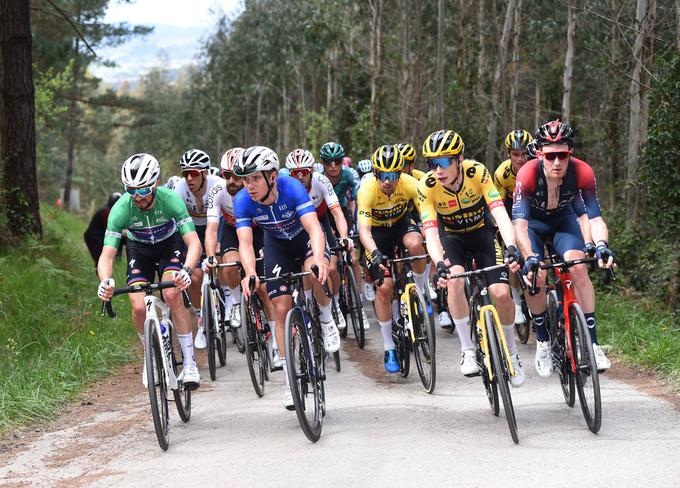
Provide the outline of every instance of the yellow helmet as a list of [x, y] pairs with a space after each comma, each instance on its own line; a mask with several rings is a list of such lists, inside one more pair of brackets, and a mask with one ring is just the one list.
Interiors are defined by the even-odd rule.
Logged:
[[401, 152], [406, 163], [411, 163], [415, 160], [416, 156], [416, 151], [414, 147], [410, 144], [406, 143], [395, 144], [396, 146]]
[[430, 134], [425, 141], [422, 148], [423, 157], [428, 159], [432, 158], [452, 156], [456, 156], [462, 153], [464, 149], [464, 143], [461, 137], [455, 132], [451, 130], [440, 130]]
[[530, 133], [524, 130], [514, 130], [507, 135], [504, 142], [506, 149], [510, 150], [512, 149], [516, 150], [525, 148], [533, 139]]
[[383, 145], [375, 151], [372, 157], [373, 168], [379, 171], [392, 172], [400, 171], [404, 165], [404, 158], [402, 152], [398, 149], [396, 145]]

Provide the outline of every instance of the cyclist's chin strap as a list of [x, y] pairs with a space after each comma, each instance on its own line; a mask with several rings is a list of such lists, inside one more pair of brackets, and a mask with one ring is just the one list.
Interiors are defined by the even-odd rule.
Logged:
[[269, 179], [269, 175], [266, 175], [265, 178], [267, 185], [268, 190], [264, 197], [260, 199], [260, 203], [264, 203], [269, 197], [271, 195], [272, 189], [273, 188], [271, 183]]

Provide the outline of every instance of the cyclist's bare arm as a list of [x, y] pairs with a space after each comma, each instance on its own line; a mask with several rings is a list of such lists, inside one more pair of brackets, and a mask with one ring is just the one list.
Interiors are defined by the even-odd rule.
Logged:
[[182, 236], [183, 241], [187, 247], [187, 251], [184, 265], [192, 269], [196, 267], [199, 261], [202, 251], [202, 250], [198, 234], [194, 231], [188, 232]]
[[321, 283], [324, 283], [328, 274], [328, 264], [324, 256], [326, 240], [325, 234], [315, 212], [309, 212], [300, 217], [300, 221], [307, 232], [309, 236], [314, 260], [319, 267], [319, 273], [318, 278]]
[[428, 228], [424, 230], [425, 237], [427, 244], [427, 249], [428, 253], [432, 259], [432, 262], [436, 264], [444, 260], [443, 252], [441, 244], [439, 237], [439, 232], [437, 227], [433, 226]]
[[360, 240], [362, 244], [366, 250], [368, 254], [371, 254], [377, 247], [373, 238], [372, 233], [371, 226], [364, 223], [359, 223], [359, 234]]
[[340, 206], [336, 206], [331, 210], [331, 214], [332, 214], [335, 221], [336, 227], [341, 238], [348, 238], [348, 228], [346, 220]]
[[205, 239], [205, 253], [207, 257], [215, 256], [216, 252], [217, 242], [217, 237], [219, 222], [211, 222], [209, 221], [206, 226]]
[[578, 220], [579, 226], [585, 243], [593, 242], [593, 239], [591, 229], [590, 221], [587, 214], [584, 214], [580, 216], [579, 215]]
[[524, 219], [516, 219], [514, 223], [514, 227], [515, 239], [516, 245], [522, 255], [525, 259], [529, 256], [533, 254], [528, 234], [528, 221]]
[[117, 253], [117, 248], [115, 247], [104, 245], [98, 262], [97, 269], [98, 275], [100, 280], [108, 279], [112, 277], [113, 271], [113, 265], [114, 259]]
[[505, 246], [515, 245], [515, 234], [512, 223], [504, 206], [500, 205], [492, 209], [491, 213], [497, 225]]
[[601, 216], [599, 216], [589, 220], [593, 241], [597, 244], [601, 241], [608, 241], [608, 229], [606, 224]]

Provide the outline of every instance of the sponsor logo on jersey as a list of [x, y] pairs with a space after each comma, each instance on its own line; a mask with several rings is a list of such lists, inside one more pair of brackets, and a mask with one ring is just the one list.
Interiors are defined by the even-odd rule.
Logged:
[[136, 268], [131, 270], [131, 274], [139, 274], [140, 272], [140, 270]]
[[499, 192], [496, 190], [491, 190], [488, 192], [488, 196], [491, 198], [496, 198], [500, 196]]

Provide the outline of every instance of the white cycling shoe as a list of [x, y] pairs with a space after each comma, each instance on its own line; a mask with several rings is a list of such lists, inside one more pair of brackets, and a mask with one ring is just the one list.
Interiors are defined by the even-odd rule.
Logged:
[[427, 289], [429, 293], [430, 299], [431, 301], [435, 301], [437, 298], [437, 293], [432, 284], [429, 280], [427, 283]]
[[363, 329], [366, 330], [370, 329], [370, 324], [366, 316], [364, 314], [363, 319]]
[[447, 311], [443, 311], [438, 314], [438, 321], [441, 328], [443, 328], [447, 329], [452, 327], [453, 323], [449, 314]]
[[278, 349], [273, 349], [272, 368], [276, 370], [279, 370], [283, 368], [283, 363]]
[[348, 326], [347, 325], [345, 318], [339, 306], [337, 306], [336, 309], [337, 314], [338, 318], [338, 323], [337, 325], [339, 329], [344, 329]]
[[594, 355], [595, 355], [597, 369], [603, 371], [611, 368], [611, 364], [610, 360], [606, 356], [602, 347], [598, 344], [593, 344]]
[[206, 338], [204, 332], [204, 328], [202, 324], [202, 320], [199, 318], [199, 323], [194, 341], [194, 347], [197, 349], [204, 349], [207, 347], [207, 343]]
[[511, 363], [514, 370], [515, 374], [509, 377], [509, 382], [514, 388], [518, 388], [522, 386], [525, 380], [525, 375], [519, 354], [517, 354], [511, 357]]
[[540, 341], [536, 340], [537, 345], [535, 357], [535, 368], [540, 377], [551, 377], [553, 368], [553, 364], [550, 343], [550, 341]]
[[239, 328], [241, 325], [241, 317], [240, 308], [241, 304], [233, 303], [231, 307], [230, 317], [230, 321], [231, 327], [235, 328]]
[[462, 374], [466, 376], [475, 374], [479, 372], [479, 367], [476, 360], [475, 355], [475, 351], [472, 349], [465, 349], [461, 355], [460, 370]]
[[196, 365], [185, 365], [182, 371], [177, 378], [177, 380], [182, 382], [187, 390], [190, 390], [198, 388], [201, 380], [199, 371]]
[[331, 321], [327, 322], [321, 321], [321, 328], [323, 332], [324, 346], [325, 350], [329, 353], [333, 353], [339, 350], [341, 342], [338, 329], [336, 325], [332, 319]]
[[368, 283], [364, 282], [363, 287], [363, 294], [365, 299], [371, 302], [373, 302], [374, 301], [376, 297], [374, 287], [372, 283]]
[[286, 409], [291, 411], [295, 410], [295, 408], [291, 390], [289, 385], [286, 385], [284, 390], [283, 399], [283, 404]]

